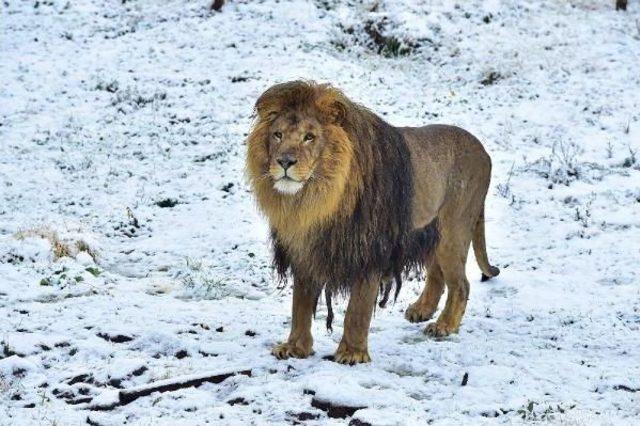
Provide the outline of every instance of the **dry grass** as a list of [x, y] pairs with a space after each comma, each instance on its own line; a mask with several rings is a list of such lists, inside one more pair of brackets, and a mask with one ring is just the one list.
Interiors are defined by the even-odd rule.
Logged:
[[51, 245], [53, 257], [54, 261], [64, 257], [74, 257], [81, 252], [86, 252], [95, 262], [98, 258], [96, 250], [89, 245], [86, 241], [78, 239], [79, 240], [64, 240], [60, 238], [57, 232], [45, 226], [44, 226], [21, 231], [15, 234], [15, 238], [22, 240], [29, 237], [36, 237], [48, 240]]

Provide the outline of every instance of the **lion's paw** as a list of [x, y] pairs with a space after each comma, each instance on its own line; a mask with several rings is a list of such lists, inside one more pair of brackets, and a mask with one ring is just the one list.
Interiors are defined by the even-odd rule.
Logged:
[[339, 348], [336, 352], [334, 357], [334, 361], [342, 364], [346, 364], [353, 365], [359, 363], [366, 363], [371, 362], [371, 358], [366, 350], [362, 350], [343, 348], [344, 349]]
[[427, 335], [436, 338], [442, 338], [458, 332], [458, 327], [449, 326], [440, 321], [436, 321], [428, 324], [423, 332]]
[[313, 352], [311, 348], [307, 349], [304, 349], [291, 343], [286, 342], [274, 346], [271, 352], [277, 359], [284, 360], [292, 357], [295, 358], [306, 358], [312, 354]]
[[414, 323], [426, 321], [432, 318], [434, 313], [435, 313], [435, 309], [425, 308], [424, 306], [414, 303], [409, 306], [405, 312], [405, 318], [410, 322]]

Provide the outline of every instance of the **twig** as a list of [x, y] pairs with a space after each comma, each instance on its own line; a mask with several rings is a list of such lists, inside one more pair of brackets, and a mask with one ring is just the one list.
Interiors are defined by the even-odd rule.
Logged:
[[139, 222], [137, 218], [134, 215], [132, 211], [129, 207], [126, 207], [126, 212], [132, 226], [133, 226], [136, 228], [140, 228]]
[[246, 369], [224, 373], [209, 373], [198, 375], [185, 376], [171, 379], [161, 380], [137, 387], [116, 392], [111, 391], [101, 395], [96, 398], [84, 408], [92, 410], [108, 411], [120, 406], [128, 404], [142, 397], [144, 397], [156, 392], [168, 392], [191, 387], [198, 387], [205, 383], [211, 383], [218, 384], [233, 376], [242, 375], [251, 377], [251, 369]]

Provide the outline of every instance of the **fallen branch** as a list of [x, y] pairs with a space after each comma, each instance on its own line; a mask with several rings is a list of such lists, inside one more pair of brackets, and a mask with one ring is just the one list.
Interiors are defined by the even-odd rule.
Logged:
[[633, 388], [626, 385], [616, 385], [612, 387], [615, 390], [620, 390], [633, 393], [640, 392], [640, 387], [636, 388]]
[[340, 418], [344, 419], [353, 415], [357, 411], [361, 409], [368, 408], [363, 406], [350, 406], [339, 404], [333, 403], [329, 401], [321, 400], [313, 397], [311, 401], [311, 406], [326, 412], [329, 418]]
[[171, 379], [161, 380], [137, 387], [118, 391], [112, 390], [104, 392], [96, 397], [88, 404], [84, 408], [92, 410], [96, 410], [107, 411], [131, 403], [139, 398], [144, 397], [156, 392], [168, 392], [191, 387], [198, 387], [205, 383], [211, 383], [218, 384], [233, 376], [243, 375], [251, 377], [251, 369], [245, 369], [232, 372], [222, 373], [209, 373], [198, 375], [185, 376]]

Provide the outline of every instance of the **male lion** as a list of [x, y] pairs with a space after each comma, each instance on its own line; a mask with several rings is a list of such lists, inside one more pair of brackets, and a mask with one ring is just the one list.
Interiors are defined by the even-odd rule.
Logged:
[[425, 333], [439, 338], [458, 331], [469, 294], [469, 283], [465, 275], [465, 265], [471, 241], [484, 279], [498, 275], [499, 269], [489, 264], [486, 251], [484, 229], [484, 202], [490, 182], [491, 161], [480, 142], [468, 132], [454, 126], [393, 127], [364, 107], [353, 102], [331, 85], [300, 81], [293, 81], [272, 86], [256, 102], [257, 120], [248, 138], [247, 166], [250, 182], [259, 207], [269, 220], [274, 251], [274, 263], [282, 279], [289, 273], [293, 276], [293, 300], [291, 332], [287, 341], [274, 347], [272, 352], [277, 358], [306, 357], [312, 354], [311, 322], [321, 290], [350, 294], [342, 338], [334, 357], [337, 362], [350, 364], [370, 361], [368, 350], [368, 331], [380, 284], [395, 278], [398, 287], [402, 273], [413, 267], [427, 267], [427, 282], [422, 294], [406, 311], [406, 318], [412, 322], [427, 321], [435, 313], [446, 282], [448, 289], [447, 304], [437, 320], [427, 325]]

